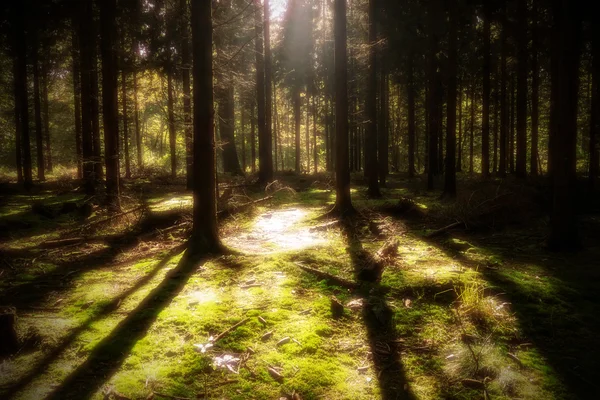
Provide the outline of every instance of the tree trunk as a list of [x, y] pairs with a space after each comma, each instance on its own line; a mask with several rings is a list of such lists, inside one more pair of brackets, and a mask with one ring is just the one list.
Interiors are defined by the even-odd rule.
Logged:
[[309, 121], [310, 121], [309, 117], [310, 101], [308, 91], [307, 91], [305, 99], [306, 99], [306, 124], [305, 128], [306, 160], [306, 173], [310, 175], [310, 158], [311, 160], [310, 153], [310, 125]]
[[336, 200], [335, 209], [339, 215], [351, 214], [354, 210], [351, 200], [350, 187], [349, 159], [348, 146], [348, 106], [347, 75], [347, 39], [346, 16], [346, 0], [334, 0], [334, 37], [335, 81], [335, 91], [336, 97], [335, 108], [336, 122], [335, 126], [336, 132], [336, 160], [335, 164], [336, 172]]
[[243, 175], [240, 166], [234, 139], [235, 125], [234, 98], [234, 90], [231, 82], [224, 82], [222, 78], [218, 80], [221, 87], [217, 90], [218, 95], [219, 117], [219, 131], [223, 149], [223, 164], [224, 172], [236, 175]]
[[318, 98], [317, 96], [313, 96], [313, 147], [314, 169], [314, 173], [317, 174], [318, 172], [318, 159], [317, 138], [317, 109], [318, 107], [317, 102]]
[[279, 115], [278, 110], [278, 106], [277, 87], [274, 83], [273, 88], [273, 110], [274, 117], [275, 129], [273, 133], [274, 155], [274, 170], [277, 171], [278, 169], [278, 157], [281, 153], [282, 167], [283, 170], [283, 149], [281, 149], [279, 141], [280, 136]]
[[439, 109], [441, 101], [441, 86], [439, 81], [438, 64], [439, 27], [441, 7], [438, 0], [432, 0], [428, 12], [429, 47], [428, 50], [428, 74], [429, 86], [427, 111], [428, 115], [428, 150], [427, 154], [428, 162], [428, 190], [434, 189], [434, 177], [439, 174], [438, 156], [439, 156], [438, 140], [439, 136]]
[[510, 132], [508, 149], [509, 151], [509, 169], [511, 174], [515, 174], [515, 136], [516, 108], [515, 83], [516, 79], [515, 79], [514, 75], [511, 75], [510, 86], [510, 92], [511, 96], [510, 105]]
[[581, 38], [581, 18], [577, 3], [569, 0], [558, 0], [554, 5], [553, 11], [556, 31], [560, 33], [557, 45], [558, 87], [558, 104], [554, 111], [560, 110], [559, 114], [555, 116], [559, 128], [553, 144], [556, 148], [554, 154], [560, 156], [552, 158], [553, 198], [553, 207], [551, 215], [551, 230], [549, 240], [549, 247], [554, 250], [570, 250], [580, 246], [575, 209], [577, 113], [578, 80]]
[[596, 23], [592, 27], [592, 52], [593, 56], [592, 67], [592, 97], [590, 113], [590, 134], [589, 151], [590, 155], [589, 168], [589, 186], [592, 192], [596, 189], [596, 183], [600, 170], [600, 148], [599, 144], [600, 128], [600, 28]]
[[53, 173], [53, 166], [51, 148], [50, 128], [49, 113], [49, 105], [48, 92], [49, 80], [48, 65], [49, 61], [47, 59], [42, 62], [42, 109], [44, 125], [45, 157], [46, 155], [46, 168], [49, 173]]
[[175, 122], [174, 107], [173, 82], [171, 60], [169, 55], [169, 64], [167, 68], [167, 90], [168, 100], [167, 104], [168, 110], [168, 119], [169, 141], [170, 152], [171, 170], [171, 176], [174, 180], [177, 175], [177, 168], [176, 129]]
[[92, 67], [90, 77], [91, 81], [90, 85], [91, 95], [91, 112], [92, 136], [93, 163], [95, 178], [96, 180], [100, 180], [104, 179], [104, 169], [102, 163], [101, 147], [100, 128], [100, 120], [99, 122], [100, 109], [99, 78], [97, 48], [97, 37], [96, 24], [93, 17], [93, 10], [89, 21], [91, 29], [90, 36], [91, 63]]
[[193, 113], [194, 128], [193, 147], [194, 153], [193, 174], [194, 193], [193, 232], [189, 245], [190, 251], [197, 253], [220, 252], [222, 248], [217, 229], [216, 208], [217, 187], [216, 182], [216, 161], [214, 127], [213, 92], [212, 37], [212, 31], [211, 2], [200, 0], [192, 0], [192, 8], [191, 19], [192, 23], [193, 77]]
[[33, 56], [33, 78], [34, 100], [34, 112], [36, 139], [37, 169], [37, 174], [38, 180], [43, 181], [45, 180], [45, 172], [43, 136], [43, 128], [41, 110], [40, 79], [39, 56], [38, 58], [39, 52], [38, 45], [39, 37], [37, 37], [37, 29], [33, 28], [36, 30], [34, 41], [34, 47], [32, 52]]
[[368, 183], [368, 189], [367, 193], [369, 197], [374, 198], [381, 196], [378, 179], [378, 164], [377, 153], [378, 149], [377, 114], [377, 53], [376, 49], [377, 37], [377, 23], [376, 19], [377, 7], [376, 0], [369, 0], [369, 57], [367, 91], [366, 109], [367, 113], [367, 131], [368, 139], [366, 145], [366, 171]]
[[456, 140], [456, 108], [457, 86], [457, 68], [458, 14], [456, 0], [450, 0], [449, 9], [449, 43], [448, 60], [447, 83], [448, 90], [447, 105], [447, 117], [445, 178], [444, 195], [453, 198], [456, 196], [456, 183], [455, 162]]
[[[484, 179], [489, 178], [489, 171], [490, 167], [489, 152], [490, 114], [491, 86], [490, 82], [491, 66], [491, 10], [489, 2], [484, 2], [484, 44], [483, 67], [483, 93], [482, 128], [482, 144], [481, 161], [482, 175]], [[519, 2], [524, 4], [524, 0]]]
[[260, 137], [259, 140], [259, 153], [261, 152], [260, 148], [262, 147], [262, 154], [260, 165], [259, 180], [263, 183], [267, 183], [273, 181], [272, 134], [272, 69], [271, 54], [269, 0], [264, 0], [263, 12], [264, 14], [264, 61], [265, 83], [265, 122], [264, 137], [262, 142], [263, 146], [260, 145]]
[[471, 84], [471, 93], [470, 116], [470, 126], [469, 149], [470, 155], [469, 162], [469, 173], [473, 175], [474, 169], [474, 139], [475, 107], [475, 79], [473, 76], [473, 80]]
[[81, 119], [81, 92], [79, 50], [79, 44], [76, 23], [76, 19], [75, 16], [72, 20], [72, 30], [71, 28], [72, 44], [71, 50], [72, 62], [73, 90], [74, 96], [74, 114], [75, 136], [76, 153], [77, 175], [78, 180], [83, 178], [82, 157], [82, 142]]
[[90, 196], [95, 194], [96, 175], [94, 151], [93, 120], [94, 116], [93, 95], [93, 75], [95, 74], [94, 55], [93, 47], [95, 47], [96, 43], [93, 31], [93, 19], [92, 0], [86, 0], [79, 3], [80, 8], [79, 29], [79, 46], [81, 77], [81, 102], [82, 144], [82, 157], [84, 186], [86, 195]]
[[500, 99], [500, 134], [499, 157], [499, 168], [498, 172], [500, 177], [502, 178], [506, 177], [507, 170], [506, 169], [507, 154], [508, 130], [509, 117], [507, 103], [507, 86], [508, 82], [507, 71], [507, 64], [508, 48], [507, 37], [508, 23], [506, 17], [506, 10], [504, 8], [502, 18], [501, 39], [501, 75], [500, 88], [501, 92]]
[[[266, 114], [265, 107], [266, 107], [265, 86], [265, 60], [263, 46], [263, 35], [261, 29], [261, 7], [260, 0], [254, 0], [255, 8], [255, 31], [256, 77], [257, 113], [258, 136], [259, 152], [259, 180], [263, 183], [268, 183], [268, 165], [266, 151], [267, 144], [265, 142], [266, 133], [265, 118]], [[253, 161], [254, 164], [254, 156]]]
[[518, 1], [518, 16], [517, 27], [518, 31], [517, 40], [517, 98], [516, 102], [517, 114], [516, 163], [516, 176], [520, 178], [525, 178], [527, 173], [526, 167], [527, 153], [527, 91], [528, 67], [527, 63], [528, 59], [527, 43], [528, 45], [527, 26], [527, 1]]
[[494, 98], [494, 123], [493, 146], [493, 173], [496, 174], [498, 173], [498, 145], [500, 126], [499, 118], [500, 114], [500, 89], [499, 85], [500, 81], [498, 70], [496, 67], [495, 72], [495, 76], [494, 85], [495, 89]]
[[292, 89], [293, 93], [293, 110], [294, 114], [295, 150], [295, 172], [300, 174], [301, 170], [301, 148], [300, 135], [301, 113], [301, 105], [300, 88], [296, 87]]
[[538, 32], [538, 6], [536, 2], [532, 2], [532, 31], [531, 60], [532, 78], [531, 82], [532, 86], [531, 113], [531, 143], [530, 166], [530, 172], [532, 176], [538, 176], [539, 143], [539, 97], [540, 75], [540, 67], [538, 59], [539, 47]]
[[193, 188], [193, 148], [192, 137], [193, 133], [191, 101], [191, 91], [190, 72], [191, 66], [189, 42], [189, 17], [187, 0], [180, 0], [180, 8], [181, 16], [180, 20], [181, 42], [182, 80], [183, 92], [183, 109], [184, 131], [186, 151], [186, 186], [189, 191]]
[[[122, 57], [122, 77], [121, 75], [122, 83], [122, 102], [123, 124], [123, 134], [124, 154], [125, 160], [126, 178], [131, 180], [131, 166], [129, 148], [129, 140], [130, 142], [128, 124], [129, 122], [127, 106], [127, 75], [125, 69], [124, 60]], [[123, 47], [123, 52], [125, 50]]]
[[388, 81], [385, 63], [382, 59], [381, 65], [380, 88], [380, 121], [378, 129], [378, 137], [377, 141], [378, 149], [378, 174], [381, 187], [386, 187], [386, 180], [389, 173], [389, 120]]
[[245, 133], [246, 123], [246, 106], [244, 97], [242, 93], [240, 93], [240, 113], [241, 117], [240, 126], [241, 139], [240, 137], [241, 145], [241, 157], [242, 159], [241, 164], [242, 172], [245, 173], [246, 169], [246, 137]]
[[416, 172], [415, 163], [415, 144], [416, 140], [415, 105], [415, 93], [414, 70], [414, 52], [411, 50], [409, 54], [408, 66], [407, 89], [407, 108], [408, 116], [407, 114], [408, 126], [408, 174], [410, 178], [413, 178]]
[[119, 186], [119, 151], [118, 140], [119, 136], [118, 127], [118, 89], [115, 47], [116, 19], [116, 0], [99, 0], [101, 20], [101, 46], [102, 68], [102, 89], [105, 154], [106, 176], [106, 202], [110, 211], [115, 212], [120, 211]]
[[251, 170], [253, 174], [256, 172], [256, 145], [255, 147], [256, 139], [256, 135], [255, 131], [256, 127], [255, 114], [255, 103], [251, 100], [251, 133], [250, 137], [251, 145]]
[[463, 89], [459, 83], [458, 94], [458, 134], [457, 155], [456, 168], [456, 172], [462, 172], [462, 164], [463, 142], [463, 109], [462, 105], [463, 99]]

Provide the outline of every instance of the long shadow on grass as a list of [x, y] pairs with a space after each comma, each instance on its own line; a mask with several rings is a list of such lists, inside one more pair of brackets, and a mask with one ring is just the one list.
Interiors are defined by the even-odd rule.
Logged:
[[[589, 254], [581, 256], [569, 255], [557, 259], [556, 254], [548, 254], [541, 250], [535, 254], [520, 254], [507, 244], [503, 247], [491, 249], [483, 236], [460, 237], [469, 241], [472, 245], [508, 259], [508, 266], [502, 265], [497, 268], [486, 267], [478, 269], [495, 292], [503, 293], [503, 297], [507, 298], [519, 322], [520, 327], [525, 336], [519, 341], [532, 343], [553, 370], [558, 378], [567, 388], [566, 392], [556, 393], [557, 398], [589, 399], [600, 398], [600, 371], [598, 367], [598, 356], [600, 352], [600, 319], [598, 315], [599, 301], [597, 295], [597, 289], [600, 273], [591, 259], [597, 260], [597, 255]], [[442, 243], [441, 238], [431, 239], [421, 237], [421, 240], [436, 247], [465, 266], [474, 266], [474, 262], [448, 243]], [[542, 269], [541, 277], [529, 276], [527, 270], [522, 270], [510, 264], [534, 265]], [[535, 282], [538, 278], [552, 281], [550, 292], [538, 287]], [[518, 273], [526, 274], [524, 279], [531, 281], [519, 282]], [[555, 385], [548, 390], [560, 390]]]
[[[367, 330], [367, 335], [380, 390], [382, 400], [414, 399], [414, 395], [411, 391], [406, 379], [404, 368], [400, 359], [400, 350], [397, 345], [398, 336], [393, 323], [393, 311], [386, 300], [384, 289], [376, 281], [375, 283], [363, 285], [362, 290], [368, 289], [368, 293], [364, 293], [368, 300], [364, 306], [362, 312], [363, 322]], [[348, 250], [357, 280], [361, 277], [361, 270], [371, 262], [372, 255], [364, 249], [356, 231], [354, 223], [351, 219], [343, 219], [342, 224], [342, 229], [347, 244]]]
[[136, 342], [145, 336], [147, 331], [155, 321], [158, 315], [182, 290], [191, 276], [197, 269], [201, 259], [190, 256], [186, 252], [176, 268], [170, 271], [161, 284], [154, 289], [127, 317], [114, 328], [112, 332], [95, 347], [85, 362], [67, 377], [62, 383], [48, 398], [57, 400], [90, 398], [100, 387], [109, 378], [118, 370], [129, 354]]
[[170, 250], [155, 266], [152, 271], [148, 273], [131, 287], [107, 303], [101, 306], [97, 311], [69, 333], [61, 342], [46, 354], [43, 359], [34, 366], [23, 376], [15, 383], [8, 388], [2, 395], [9, 398], [24, 388], [29, 384], [37, 377], [44, 373], [47, 369], [77, 338], [82, 333], [91, 326], [91, 324], [109, 315], [118, 309], [119, 305], [127, 298], [149, 282], [160, 272], [171, 259], [182, 251], [185, 246], [179, 245]]

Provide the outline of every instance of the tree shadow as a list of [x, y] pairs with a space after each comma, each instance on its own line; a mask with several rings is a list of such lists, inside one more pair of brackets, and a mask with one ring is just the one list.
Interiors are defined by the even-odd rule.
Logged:
[[[400, 349], [397, 344], [399, 337], [393, 322], [393, 316], [394, 312], [386, 300], [386, 289], [377, 282], [363, 282], [359, 290], [366, 299], [362, 311], [362, 319], [367, 331], [367, 335], [377, 378], [383, 400], [411, 399], [415, 398], [407, 381], [405, 372], [400, 357]], [[368, 251], [364, 249], [359, 237], [356, 227], [357, 218], [344, 218], [341, 224], [342, 232], [347, 244], [347, 248], [357, 281], [362, 277], [362, 272], [366, 265], [371, 262], [373, 257]]]
[[147, 295], [145, 299], [96, 346], [83, 364], [70, 374], [47, 398], [57, 400], [90, 398], [101, 386], [104, 382], [118, 370], [129, 354], [136, 342], [145, 336], [148, 330], [155, 321], [158, 315], [182, 290], [203, 259], [198, 257], [192, 257], [186, 252], [176, 268], [172, 269], [161, 283]]
[[[489, 244], [490, 236], [463, 233], [432, 238], [418, 237], [422, 241], [440, 250], [466, 267], [477, 268], [489, 285], [492, 293], [501, 293], [503, 298], [510, 303], [511, 310], [517, 318], [523, 337], [515, 338], [516, 343], [504, 343], [510, 346], [528, 342], [532, 344], [568, 391], [554, 394], [567, 398], [600, 398], [600, 387], [597, 383], [600, 378], [597, 358], [600, 353], [600, 320], [598, 313], [597, 283], [600, 277], [600, 272], [597, 267], [598, 251], [579, 254], [569, 254], [558, 257], [541, 249], [537, 249], [521, 252], [508, 242], [501, 244]], [[451, 245], [449, 240], [444, 243], [443, 238], [449, 239], [458, 238], [466, 241], [476, 248], [484, 249], [487, 253], [508, 261], [497, 266], [485, 266], [479, 269], [480, 263], [468, 258], [462, 250]], [[535, 285], [536, 280], [546, 280], [551, 283], [549, 290]], [[524, 266], [536, 266], [540, 271], [532, 274]], [[559, 389], [553, 385], [550, 390]], [[524, 274], [522, 279], [518, 274]]]
[[173, 248], [157, 263], [153, 269], [131, 287], [102, 306], [91, 316], [74, 329], [54, 347], [34, 366], [23, 376], [16, 382], [7, 388], [3, 395], [9, 398], [24, 388], [29, 384], [37, 377], [46, 371], [49, 366], [86, 330], [95, 322], [109, 315], [118, 309], [121, 303], [131, 295], [149, 282], [165, 267], [169, 260], [178, 254], [184, 249], [184, 245], [180, 245]]

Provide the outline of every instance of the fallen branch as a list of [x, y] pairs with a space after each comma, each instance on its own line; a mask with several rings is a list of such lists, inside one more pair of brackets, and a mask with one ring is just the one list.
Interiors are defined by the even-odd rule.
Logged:
[[323, 279], [327, 280], [336, 285], [342, 287], [350, 289], [354, 289], [358, 288], [358, 284], [352, 281], [344, 279], [339, 277], [317, 269], [310, 267], [304, 265], [298, 262], [293, 263], [299, 267], [299, 268], [316, 276]]
[[240, 326], [244, 324], [250, 320], [250, 318], [245, 318], [224, 331], [215, 337], [213, 338], [212, 342], [216, 342], [221, 339], [229, 333]]
[[324, 231], [337, 226], [340, 224], [340, 220], [335, 220], [320, 225], [314, 226], [309, 229], [310, 232], [320, 231]]
[[41, 243], [40, 243], [39, 247], [47, 249], [59, 247], [67, 246], [75, 244], [78, 244], [84, 241], [86, 239], [83, 237], [73, 237], [75, 238], [71, 238], [52, 240], [48, 240]]
[[82, 230], [91, 228], [91, 227], [105, 223], [117, 218], [136, 212], [142, 210], [146, 208], [146, 205], [142, 205], [137, 207], [130, 210], [126, 211], [116, 214], [108, 216], [108, 217], [101, 220], [92, 222], [82, 227], [78, 228], [78, 230]]
[[452, 229], [460, 227], [465, 225], [465, 223], [461, 221], [459, 221], [444, 227], [432, 232], [427, 235], [426, 234], [426, 238], [433, 238], [441, 235]]
[[231, 215], [235, 213], [239, 213], [252, 206], [272, 199], [274, 197], [272, 196], [268, 196], [263, 198], [252, 201], [238, 206], [234, 206], [230, 208], [224, 210], [218, 211], [217, 215], [219, 216], [217, 217], [223, 217]]

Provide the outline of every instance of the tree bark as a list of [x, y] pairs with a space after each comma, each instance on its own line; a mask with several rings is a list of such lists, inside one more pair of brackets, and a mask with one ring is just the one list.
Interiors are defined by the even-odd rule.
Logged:
[[[122, 91], [122, 104], [123, 126], [123, 138], [126, 176], [127, 179], [131, 179], [131, 167], [129, 147], [129, 143], [130, 139], [128, 126], [129, 122], [127, 106], [127, 76], [124, 57], [121, 58], [122, 64], [121, 69]], [[123, 45], [123, 53], [126, 51]]]
[[456, 172], [462, 172], [462, 164], [463, 142], [463, 109], [462, 105], [463, 99], [463, 89], [459, 83], [458, 94], [458, 134], [457, 153], [456, 168]]
[[91, 81], [90, 85], [91, 95], [91, 108], [92, 140], [94, 176], [95, 180], [100, 180], [104, 179], [104, 169], [102, 163], [102, 156], [100, 132], [100, 108], [99, 79], [97, 45], [97, 29], [93, 14], [93, 6], [89, 20], [91, 31], [90, 30], [91, 69], [90, 77]]
[[456, 140], [456, 123], [457, 69], [458, 13], [456, 0], [450, 0], [449, 9], [449, 40], [447, 82], [448, 91], [447, 104], [447, 126], [446, 139], [445, 178], [444, 195], [453, 198], [456, 196], [456, 181], [455, 162]]
[[335, 91], [336, 97], [335, 108], [336, 122], [335, 126], [336, 132], [336, 160], [335, 164], [336, 172], [336, 198], [335, 209], [338, 214], [343, 216], [355, 212], [351, 202], [350, 185], [349, 161], [348, 140], [348, 101], [347, 78], [347, 39], [346, 16], [346, 0], [334, 0], [334, 35]]
[[507, 86], [508, 82], [507, 71], [507, 64], [508, 48], [507, 37], [508, 23], [506, 17], [506, 8], [502, 12], [502, 24], [500, 42], [501, 40], [501, 75], [500, 88], [501, 92], [500, 99], [500, 134], [499, 157], [499, 168], [498, 172], [500, 177], [502, 178], [506, 177], [507, 146], [509, 117], [507, 105]]
[[539, 97], [540, 75], [540, 67], [538, 59], [539, 48], [538, 29], [538, 6], [535, 0], [532, 4], [532, 22], [531, 33], [532, 41], [531, 50], [532, 88], [531, 111], [531, 143], [530, 166], [530, 173], [533, 177], [538, 175], [539, 141]]
[[171, 55], [169, 58], [166, 74], [167, 73], [167, 92], [168, 99], [167, 103], [168, 111], [168, 119], [169, 141], [170, 152], [171, 170], [171, 176], [174, 180], [177, 175], [177, 170], [176, 131], [174, 110], [173, 79], [172, 74]]
[[251, 101], [251, 133], [250, 137], [251, 147], [251, 172], [254, 174], [256, 171], [256, 140], [255, 131], [256, 127], [255, 114], [255, 105], [254, 101]]
[[33, 78], [34, 100], [35, 137], [36, 139], [37, 169], [37, 176], [39, 181], [45, 181], [45, 175], [44, 151], [43, 136], [43, 130], [41, 105], [40, 82], [39, 52], [38, 43], [39, 41], [38, 28], [33, 28], [35, 32], [34, 43], [34, 48], [32, 49], [33, 59], [32, 61], [33, 65]]
[[369, 197], [376, 198], [381, 196], [378, 179], [378, 164], [377, 153], [378, 149], [377, 104], [377, 53], [376, 49], [377, 37], [377, 23], [376, 19], [377, 7], [376, 0], [369, 0], [369, 57], [367, 91], [366, 109], [367, 113], [367, 135], [368, 137], [366, 151], [366, 170], [368, 185], [368, 189], [367, 193]]
[[42, 62], [42, 108], [44, 128], [45, 154], [46, 168], [47, 172], [52, 173], [53, 171], [53, 167], [51, 147], [49, 112], [49, 101], [48, 96], [49, 82], [49, 78], [48, 65], [49, 61], [47, 59]]
[[407, 90], [407, 108], [408, 116], [407, 114], [408, 126], [408, 174], [411, 179], [416, 174], [415, 162], [415, 144], [416, 140], [415, 95], [414, 68], [414, 52], [411, 50], [409, 54], [408, 65]]
[[262, 147], [259, 139], [259, 153], [260, 163], [259, 180], [263, 183], [267, 183], [273, 181], [272, 134], [272, 69], [271, 54], [269, 0], [264, 0], [263, 13], [264, 29], [263, 27], [264, 39], [264, 56], [265, 88], [265, 123], [264, 136], [262, 142]]
[[470, 116], [470, 126], [469, 149], [469, 173], [473, 175], [474, 169], [474, 134], [475, 126], [474, 128], [475, 118], [475, 77], [472, 77], [473, 81], [471, 83], [471, 93]]
[[590, 190], [593, 192], [596, 187], [596, 181], [599, 175], [600, 169], [600, 147], [599, 143], [600, 129], [600, 28], [596, 23], [592, 27], [592, 52], [593, 56], [592, 65], [592, 97], [590, 113], [590, 134], [589, 151], [590, 155], [589, 166], [589, 175], [588, 177]]
[[78, 180], [83, 178], [82, 157], [81, 106], [81, 92], [79, 50], [78, 34], [76, 24], [76, 20], [75, 16], [72, 20], [72, 30], [71, 28], [72, 44], [71, 50], [72, 62], [73, 92], [74, 94], [74, 114], [75, 136], [76, 154], [77, 176]]
[[428, 150], [427, 155], [428, 171], [428, 190], [434, 189], [434, 179], [439, 173], [438, 156], [439, 150], [438, 146], [439, 130], [439, 109], [442, 95], [438, 69], [438, 54], [440, 10], [439, 0], [431, 0], [429, 7], [428, 14], [429, 45], [428, 52], [428, 78], [429, 88], [427, 106], [428, 122]]
[[194, 167], [193, 176], [194, 192], [193, 233], [189, 245], [189, 250], [196, 253], [211, 252], [220, 252], [222, 248], [217, 229], [216, 206], [217, 189], [216, 184], [216, 167], [214, 125], [213, 90], [212, 39], [212, 29], [211, 2], [200, 0], [192, 0], [192, 11], [191, 16], [192, 26], [193, 74], [194, 84], [193, 89], [194, 135], [193, 139], [194, 159]]
[[294, 126], [295, 138], [295, 172], [300, 174], [301, 170], [301, 144], [300, 135], [301, 113], [301, 104], [300, 89], [296, 87], [292, 89], [293, 93], [292, 95], [293, 97]]
[[[484, 2], [484, 44], [483, 67], [483, 83], [482, 138], [481, 166], [482, 170], [482, 175], [484, 179], [489, 178], [489, 171], [490, 167], [489, 152], [490, 118], [491, 82], [490, 84], [491, 64], [491, 10], [490, 1]], [[519, 2], [524, 4], [524, 0]]]
[[186, 151], [186, 186], [189, 191], [193, 188], [193, 146], [192, 139], [193, 131], [191, 101], [191, 88], [190, 73], [191, 67], [189, 39], [189, 17], [187, 0], [180, 0], [180, 8], [181, 16], [180, 20], [181, 42], [182, 79], [183, 93], [183, 101], [184, 131]]
[[116, 15], [117, 9], [116, 0], [99, 0], [101, 25], [102, 88], [103, 114], [105, 149], [106, 181], [106, 203], [111, 213], [120, 211], [119, 185], [120, 175], [119, 171], [118, 118], [118, 88], [115, 47], [116, 43], [115, 37], [116, 29]]
[[378, 154], [378, 171], [380, 186], [385, 188], [387, 176], [389, 173], [389, 119], [388, 82], [385, 62], [382, 58], [380, 65], [381, 65], [380, 72], [380, 122], [378, 125], [378, 136], [377, 140]]
[[518, 1], [518, 16], [517, 27], [518, 31], [517, 44], [517, 82], [516, 117], [517, 121], [516, 156], [516, 176], [520, 178], [525, 178], [527, 173], [526, 167], [527, 153], [527, 100], [528, 90], [527, 86], [528, 74], [528, 67], [527, 63], [528, 59], [527, 44], [528, 44], [527, 27], [527, 1]]
[[219, 119], [219, 131], [223, 149], [223, 164], [224, 172], [236, 175], [243, 175], [240, 166], [237, 152], [234, 140], [235, 124], [234, 99], [234, 90], [231, 82], [226, 82], [222, 78], [217, 81], [221, 87], [216, 91], [218, 93]]

